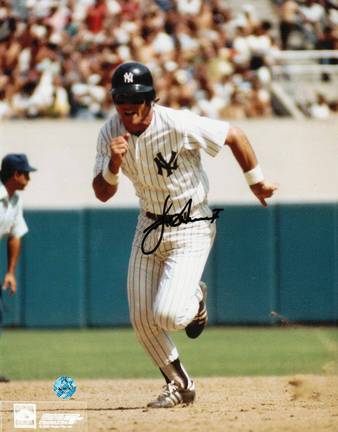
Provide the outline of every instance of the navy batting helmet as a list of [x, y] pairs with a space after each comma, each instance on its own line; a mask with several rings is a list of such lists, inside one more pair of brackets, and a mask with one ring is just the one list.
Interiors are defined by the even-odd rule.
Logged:
[[156, 96], [153, 84], [153, 79], [150, 70], [143, 64], [136, 62], [125, 62], [117, 67], [114, 72], [112, 78], [112, 88], [111, 93], [113, 97], [120, 94], [133, 95], [138, 94], [142, 94], [146, 95], [148, 100], [154, 100]]

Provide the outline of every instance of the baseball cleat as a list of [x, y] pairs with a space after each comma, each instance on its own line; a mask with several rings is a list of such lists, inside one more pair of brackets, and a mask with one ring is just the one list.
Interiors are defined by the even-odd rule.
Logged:
[[188, 405], [193, 403], [195, 399], [195, 387], [192, 381], [190, 385], [186, 390], [181, 388], [173, 381], [164, 386], [161, 394], [153, 401], [147, 404], [147, 407], [152, 408], [171, 408], [175, 406], [180, 404], [183, 406]]
[[200, 281], [200, 287], [202, 291], [203, 295], [203, 299], [200, 301], [198, 313], [191, 322], [185, 329], [185, 331], [188, 337], [193, 339], [198, 337], [203, 331], [205, 326], [207, 325], [208, 319], [208, 315], [206, 306], [207, 290], [207, 286], [204, 282]]
[[8, 377], [4, 376], [0, 376], [0, 382], [6, 383], [10, 382], [10, 379]]

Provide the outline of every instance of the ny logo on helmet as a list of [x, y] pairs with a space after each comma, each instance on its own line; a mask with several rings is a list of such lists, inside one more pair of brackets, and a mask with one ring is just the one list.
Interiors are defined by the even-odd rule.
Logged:
[[127, 83], [133, 83], [133, 80], [134, 76], [132, 72], [126, 72], [124, 75], [124, 82]]
[[172, 150], [171, 155], [169, 162], [166, 161], [161, 153], [157, 153], [156, 158], [154, 158], [154, 160], [157, 166], [159, 175], [163, 176], [163, 170], [164, 168], [167, 172], [167, 177], [169, 177], [172, 173], [172, 172], [178, 168], [177, 161], [177, 153], [173, 151]]

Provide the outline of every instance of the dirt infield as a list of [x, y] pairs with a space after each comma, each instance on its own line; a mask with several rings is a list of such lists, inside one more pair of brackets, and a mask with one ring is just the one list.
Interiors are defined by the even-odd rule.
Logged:
[[[72, 399], [74, 402], [87, 401], [88, 432], [131, 431], [182, 432], [180, 431], [203, 432], [229, 431], [234, 432], [272, 432], [276, 431], [291, 432], [338, 432], [338, 376], [307, 376], [285, 377], [202, 378], [196, 379], [197, 399], [194, 405], [169, 409], [152, 410], [146, 408], [146, 403], [158, 394], [163, 381], [157, 380], [81, 380], [77, 382], [78, 390]], [[56, 401], [56, 397], [51, 389], [53, 383], [48, 381], [19, 381], [0, 385], [1, 401]], [[6, 420], [3, 424], [3, 432], [12, 431]]]

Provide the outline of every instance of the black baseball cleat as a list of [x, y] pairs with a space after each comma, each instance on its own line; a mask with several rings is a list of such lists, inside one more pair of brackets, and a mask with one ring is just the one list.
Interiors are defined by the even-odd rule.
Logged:
[[173, 381], [164, 386], [161, 394], [154, 400], [148, 403], [146, 407], [153, 408], [172, 408], [177, 405], [185, 406], [193, 403], [195, 399], [195, 386], [192, 380], [188, 388], [184, 389], [181, 388]]
[[10, 379], [8, 377], [4, 376], [1, 376], [0, 374], [0, 383], [3, 382], [1, 383], [6, 383], [10, 382]]
[[194, 339], [198, 337], [203, 331], [208, 321], [208, 315], [206, 307], [207, 286], [204, 282], [200, 281], [200, 285], [203, 295], [203, 299], [200, 301], [198, 313], [191, 322], [185, 329], [185, 331], [188, 337]]

